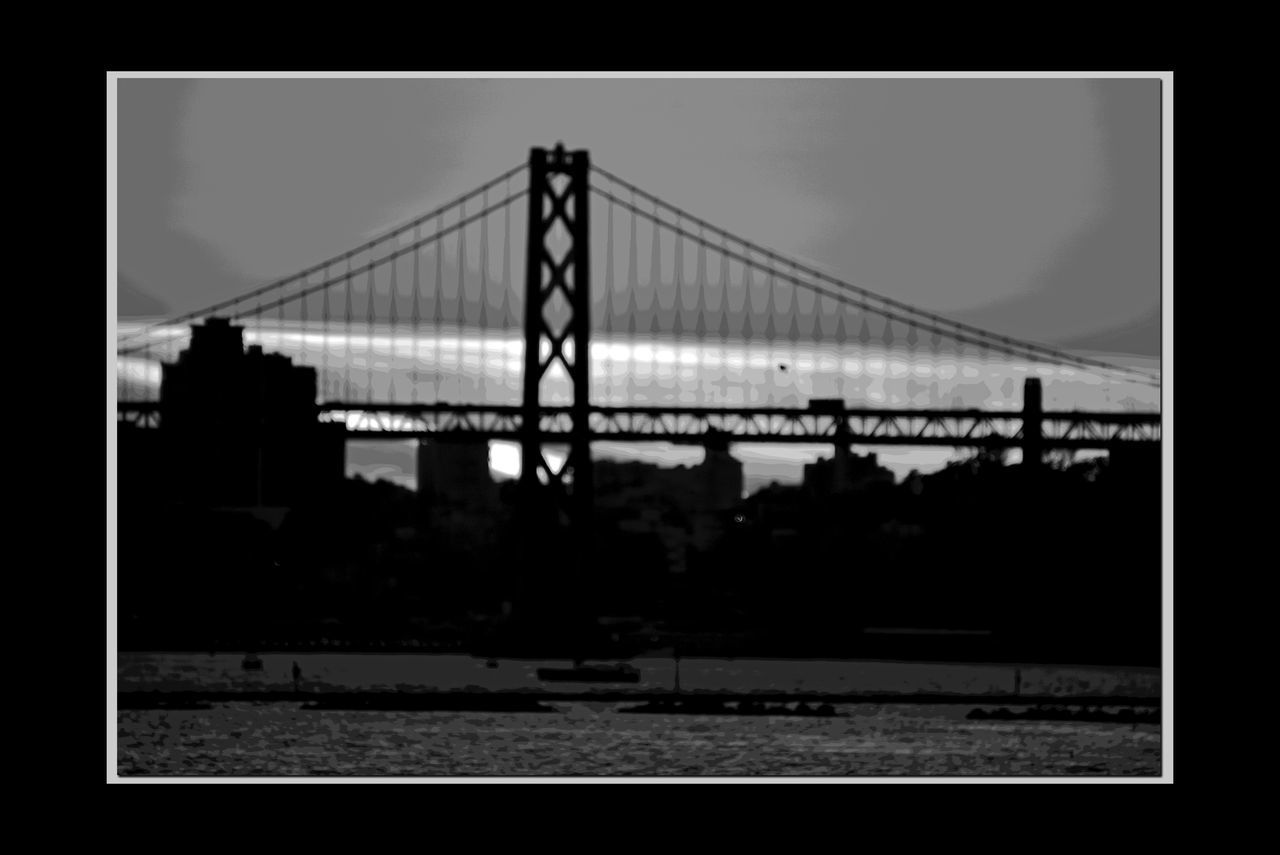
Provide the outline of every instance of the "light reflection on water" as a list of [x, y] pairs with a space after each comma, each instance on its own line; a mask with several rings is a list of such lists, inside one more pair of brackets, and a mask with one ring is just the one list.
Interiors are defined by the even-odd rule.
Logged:
[[530, 713], [305, 711], [294, 704], [231, 703], [200, 711], [128, 711], [118, 714], [117, 768], [121, 775], [351, 775], [363, 776], [546, 775], [821, 775], [825, 776], [916, 775], [1159, 775], [1161, 746], [1159, 727], [1085, 723], [999, 722], [968, 721], [963, 717], [971, 707], [902, 705], [836, 707], [848, 716], [832, 719], [628, 714], [609, 704], [557, 703], [554, 712]]
[[[974, 721], [963, 718], [972, 705], [838, 704], [839, 719], [627, 714], [618, 703], [551, 702], [553, 713], [310, 711], [295, 703], [216, 703], [211, 710], [143, 710], [118, 712], [118, 770], [125, 775], [1156, 775], [1160, 766], [1160, 730], [1158, 726], [1079, 722]], [[240, 653], [119, 653], [117, 664], [118, 690], [291, 690], [293, 662], [300, 664], [303, 691], [396, 690], [652, 691], [672, 689], [676, 662], [660, 656], [633, 659], [642, 681], [621, 686], [538, 682], [536, 668], [566, 663], [502, 659], [491, 669], [484, 659], [462, 655], [303, 653], [261, 653], [262, 671], [244, 672]], [[991, 694], [991, 707], [1009, 705], [1015, 666], [861, 661], [681, 659], [679, 680], [684, 691], [941, 692]], [[1157, 669], [1022, 666], [1023, 692], [1059, 696], [1158, 696], [1161, 678]]]

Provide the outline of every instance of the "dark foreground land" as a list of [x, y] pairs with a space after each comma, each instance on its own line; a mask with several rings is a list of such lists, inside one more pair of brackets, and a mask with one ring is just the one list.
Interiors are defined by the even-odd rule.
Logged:
[[626, 659], [673, 647], [681, 656], [945, 660], [959, 662], [1056, 662], [1159, 666], [1162, 613], [1158, 457], [1116, 454], [1103, 460], [1054, 463], [1034, 472], [988, 453], [897, 484], [871, 460], [862, 460], [863, 479], [833, 493], [816, 476], [803, 486], [770, 486], [731, 507], [714, 510], [660, 491], [639, 504], [601, 483], [598, 513], [572, 567], [560, 560], [569, 534], [551, 523], [518, 524], [526, 510], [510, 489], [497, 489], [483, 508], [428, 503], [423, 496], [384, 482], [345, 481], [334, 496], [293, 507], [280, 519], [164, 501], [141, 482], [122, 486], [118, 557], [120, 650], [470, 653], [484, 657]]

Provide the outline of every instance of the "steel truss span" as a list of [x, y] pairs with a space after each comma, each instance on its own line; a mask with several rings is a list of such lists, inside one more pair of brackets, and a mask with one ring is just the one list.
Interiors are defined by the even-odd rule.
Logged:
[[[793, 443], [824, 443], [1005, 448], [1024, 444], [1023, 416], [1015, 411], [1006, 414], [987, 411], [850, 409], [835, 413], [789, 408], [665, 408], [623, 407], [591, 407], [587, 415], [591, 441], [650, 442], [701, 444], [720, 442]], [[438, 436], [519, 441], [523, 437], [524, 417], [520, 406], [402, 404], [394, 405], [327, 403], [319, 407], [320, 422], [343, 424], [352, 439], [395, 439]], [[1119, 445], [1160, 441], [1162, 421], [1157, 413], [1045, 412], [1039, 417], [1045, 449], [1103, 449]], [[536, 432], [542, 442], [569, 442], [574, 430], [571, 407], [543, 407]], [[159, 427], [162, 414], [157, 403], [120, 404], [117, 420], [144, 428]]]

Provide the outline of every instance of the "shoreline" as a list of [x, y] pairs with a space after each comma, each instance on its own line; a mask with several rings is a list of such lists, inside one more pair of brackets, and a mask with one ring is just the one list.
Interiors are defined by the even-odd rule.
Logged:
[[782, 704], [795, 702], [873, 705], [891, 704], [1040, 706], [1088, 706], [1161, 708], [1161, 698], [1148, 696], [1090, 695], [1086, 696], [936, 693], [845, 693], [760, 691], [754, 692], [701, 691], [695, 692], [614, 691], [580, 692], [532, 691], [522, 690], [393, 691], [310, 691], [275, 690], [261, 691], [183, 690], [178, 691], [134, 690], [116, 692], [117, 710], [204, 708], [210, 704], [234, 702], [320, 704], [318, 708], [341, 709], [398, 709], [476, 711], [533, 711], [547, 702], [652, 703], [700, 699], [730, 702], [746, 700]]
[[[1163, 665], [1095, 663], [1085, 661], [1041, 662], [1016, 659], [1001, 660], [992, 658], [976, 660], [935, 657], [851, 656], [799, 656], [784, 654], [768, 655], [747, 653], [735, 655], [691, 652], [678, 657], [682, 661], [716, 661], [817, 662], [851, 664], [927, 665], [996, 668], [1124, 671], [1148, 674], [1161, 674]], [[371, 647], [317, 647], [313, 648], [263, 647], [253, 651], [261, 656], [314, 655], [348, 655], [464, 657], [483, 661], [492, 657], [502, 661], [529, 663], [573, 661], [571, 656], [508, 655], [493, 657], [456, 649], [432, 649], [407, 647]], [[209, 648], [141, 648], [116, 650], [116, 658], [125, 655], [169, 656], [210, 655]], [[674, 658], [670, 646], [646, 651], [632, 656], [604, 657], [586, 657], [586, 662], [633, 662], [639, 660], [670, 660]], [[248, 648], [216, 649], [217, 656], [243, 656]]]

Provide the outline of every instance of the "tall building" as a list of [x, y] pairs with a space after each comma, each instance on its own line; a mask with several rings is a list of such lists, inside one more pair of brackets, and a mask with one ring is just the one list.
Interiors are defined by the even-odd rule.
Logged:
[[803, 484], [805, 492], [812, 497], [823, 497], [838, 493], [855, 491], [865, 489], [874, 484], [891, 484], [895, 481], [891, 471], [879, 465], [876, 453], [860, 455], [838, 448], [832, 459], [823, 458], [804, 466]]
[[661, 467], [655, 464], [638, 461], [596, 460], [593, 465], [597, 503], [623, 505], [634, 502], [662, 501], [685, 513], [727, 510], [742, 501], [743, 477], [742, 464], [723, 449], [708, 448], [704, 461], [694, 466]]
[[264, 353], [259, 346], [243, 347], [243, 329], [224, 318], [210, 318], [203, 324], [193, 325], [190, 346], [172, 363], [163, 365], [160, 395], [162, 447], [168, 471], [165, 488], [177, 499], [214, 507], [288, 507], [324, 499], [340, 486], [345, 476], [345, 426], [317, 422], [315, 368], [295, 365], [286, 355]]
[[699, 481], [700, 492], [699, 503], [708, 510], [715, 511], [727, 510], [740, 503], [743, 497], [744, 479], [742, 463], [732, 456], [729, 452], [727, 444], [709, 445], [703, 463], [693, 469]]
[[656, 534], [666, 549], [669, 570], [680, 573], [686, 566], [686, 555], [689, 550], [706, 551], [723, 534], [725, 512], [742, 501], [743, 465], [730, 455], [726, 444], [709, 446], [704, 461], [694, 466], [663, 467], [639, 461], [598, 460], [594, 462], [595, 499], [597, 508], [604, 516], [615, 520], [620, 530], [636, 534], [649, 533]]

